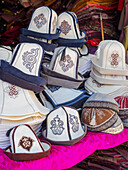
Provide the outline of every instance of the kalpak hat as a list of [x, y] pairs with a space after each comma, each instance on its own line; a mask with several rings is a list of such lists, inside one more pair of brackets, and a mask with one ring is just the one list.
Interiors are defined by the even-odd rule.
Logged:
[[55, 49], [54, 52], [53, 56], [49, 65], [47, 63], [43, 63], [43, 68], [41, 72], [41, 76], [47, 80], [47, 84], [49, 85], [53, 85], [60, 86], [68, 88], [78, 88], [83, 81], [84, 81], [84, 77], [78, 74], [78, 66], [79, 58], [78, 53], [74, 50], [71, 49], [67, 47], [59, 47]]
[[29, 125], [25, 124], [18, 126], [13, 129], [10, 133], [10, 138], [11, 146], [7, 147], [4, 151], [4, 153], [8, 156], [13, 160], [18, 161], [26, 161], [40, 159], [40, 158], [48, 156], [50, 152], [51, 148], [51, 144], [49, 142], [45, 141], [40, 141], [39, 139], [33, 130]]
[[82, 116], [82, 122], [86, 124], [89, 131], [102, 131], [108, 129], [110, 127], [117, 121], [118, 117], [117, 113], [119, 112], [118, 104], [116, 102], [113, 98], [108, 95], [104, 94], [96, 93], [87, 99], [88, 100], [84, 103], [83, 107]]
[[56, 108], [49, 113], [46, 120], [46, 129], [44, 129], [42, 130], [42, 134], [45, 140], [48, 140], [50, 143], [60, 145], [71, 145], [76, 143], [82, 139], [86, 134], [87, 130], [87, 126], [83, 127], [80, 120], [78, 111], [76, 109], [69, 107], [63, 106], [59, 106], [61, 107]]

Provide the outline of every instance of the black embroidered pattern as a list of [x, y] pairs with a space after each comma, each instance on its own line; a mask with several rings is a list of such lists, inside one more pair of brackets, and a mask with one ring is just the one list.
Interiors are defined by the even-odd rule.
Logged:
[[37, 49], [31, 49], [31, 50], [29, 53], [28, 51], [24, 52], [23, 56], [22, 54], [23, 66], [24, 64], [26, 68], [31, 72], [34, 67], [34, 65], [37, 61], [36, 57], [37, 57], [39, 53], [38, 54], [39, 48], [35, 48]]
[[69, 114], [70, 118], [69, 116], [69, 121], [72, 126], [72, 129], [75, 134], [79, 129], [78, 117], [73, 115]]
[[112, 53], [111, 56], [112, 60], [111, 61], [111, 65], [115, 65], [115, 66], [119, 64], [118, 60], [119, 54], [117, 53]]
[[51, 129], [53, 134], [56, 135], [61, 135], [62, 134], [64, 129], [63, 126], [64, 124], [62, 120], [61, 121], [58, 115], [55, 117], [54, 118], [51, 122], [50, 122], [52, 126], [49, 128]]
[[28, 150], [29, 152], [33, 144], [34, 140], [29, 137], [23, 136], [20, 140], [18, 146], [18, 147], [21, 146], [22, 148]]

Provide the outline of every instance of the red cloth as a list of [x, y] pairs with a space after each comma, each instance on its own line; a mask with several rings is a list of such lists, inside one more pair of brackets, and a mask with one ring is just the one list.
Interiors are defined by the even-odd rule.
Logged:
[[121, 11], [122, 11], [124, 3], [124, 0], [119, 0], [118, 6], [118, 10]]
[[124, 129], [121, 133], [114, 135], [109, 134], [105, 133], [88, 132], [86, 136], [76, 144], [68, 146], [56, 145], [52, 145], [52, 148], [50, 153], [48, 157], [45, 157], [38, 160], [22, 162], [17, 162], [12, 160], [4, 154], [2, 148], [0, 151], [0, 169], [13, 170], [31, 170], [35, 169], [40, 170], [60, 170], [69, 168], [73, 166], [81, 161], [90, 155], [95, 151], [97, 150], [104, 149], [112, 148], [125, 142], [128, 141], [128, 129]]

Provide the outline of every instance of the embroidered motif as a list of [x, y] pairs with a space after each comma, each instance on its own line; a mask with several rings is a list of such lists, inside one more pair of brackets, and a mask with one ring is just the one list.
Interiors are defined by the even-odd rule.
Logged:
[[55, 86], [49, 85], [47, 86], [50, 91], [53, 92], [57, 91], [57, 90], [61, 88], [59, 86]]
[[[96, 120], [96, 114], [102, 121], [103, 117], [104, 119], [106, 115], [105, 116], [104, 109], [102, 110], [103, 109], [92, 108], [88, 108], [87, 110], [87, 107], [84, 113], [84, 119], [87, 119], [88, 117], [88, 121], [90, 125], [95, 126], [93, 125], [98, 125], [97, 120], [96, 122], [97, 118]], [[107, 109], [107, 112], [112, 115], [114, 112], [114, 111]]]
[[73, 64], [74, 65], [73, 61], [72, 61], [70, 56], [68, 55], [66, 55], [64, 59], [65, 60], [60, 60], [59, 63], [61, 67], [64, 72], [68, 71], [71, 67], [72, 69]]
[[69, 32], [71, 29], [71, 25], [69, 25], [67, 21], [63, 20], [65, 21], [61, 22], [61, 26], [60, 24], [59, 29], [61, 29], [62, 33], [66, 35], [68, 32], [69, 34]]
[[70, 118], [69, 116], [69, 121], [72, 126], [72, 129], [75, 134], [79, 129], [78, 117], [73, 115], [69, 114]]
[[18, 147], [21, 146], [22, 148], [28, 150], [29, 152], [33, 144], [34, 140], [29, 137], [23, 136], [20, 140], [18, 146]]
[[52, 128], [51, 126], [50, 129], [51, 129], [53, 134], [56, 135], [61, 135], [62, 134], [64, 129], [63, 126], [64, 124], [62, 120], [61, 121], [58, 115], [51, 121]]
[[45, 18], [43, 13], [42, 13], [40, 14], [34, 18], [34, 21], [37, 27], [37, 28], [41, 28], [42, 26], [43, 24], [44, 26], [47, 21], [46, 18]]
[[22, 54], [23, 66], [24, 64], [26, 68], [31, 72], [34, 67], [34, 65], [37, 61], [36, 56], [37, 58], [38, 54], [39, 48], [35, 48], [37, 49], [31, 49], [31, 50], [29, 53], [28, 51], [24, 52], [23, 56]]
[[92, 82], [93, 83], [99, 88], [102, 86], [100, 83], [93, 79]]
[[56, 28], [56, 26], [57, 20], [55, 16], [54, 19], [52, 23], [53, 27], [52, 32], [54, 32]]
[[91, 108], [86, 108], [84, 111], [84, 118], [86, 121], [88, 117], [89, 123], [91, 119], [90, 115], [91, 113]]
[[121, 58], [120, 59], [119, 55], [117, 51], [113, 51], [113, 53], [112, 53], [110, 58], [109, 59], [110, 62], [113, 67], [116, 67], [118, 65]]
[[18, 95], [20, 90], [21, 89], [16, 86], [11, 84], [7, 84], [7, 87], [5, 87], [4, 92], [8, 93], [9, 96], [14, 99], [17, 97], [18, 97]]

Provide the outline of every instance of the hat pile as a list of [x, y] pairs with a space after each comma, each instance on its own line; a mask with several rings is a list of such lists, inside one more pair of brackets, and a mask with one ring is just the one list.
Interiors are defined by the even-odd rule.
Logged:
[[60, 13], [58, 16], [57, 24], [57, 28], [61, 30], [61, 32], [59, 38], [55, 40], [59, 45], [60, 46], [65, 46], [70, 47], [78, 52], [78, 54], [80, 57], [79, 67], [78, 72], [82, 74], [83, 75], [88, 71], [90, 71], [90, 62], [92, 57], [93, 56], [89, 55], [89, 51], [88, 47], [86, 43], [87, 41], [86, 37], [86, 33], [83, 31], [79, 29], [79, 25], [78, 23], [77, 16], [74, 12], [68, 11], [67, 11]]
[[84, 55], [88, 55], [89, 51], [88, 52], [88, 48], [86, 44], [87, 40], [86, 39], [86, 33], [83, 31], [79, 30], [79, 27], [77, 17], [75, 13], [74, 12], [66, 11], [59, 14], [57, 22], [57, 26], [60, 30], [61, 28], [61, 33], [59, 37], [56, 41], [60, 46], [62, 46], [75, 47], [75, 48], [81, 56]]
[[122, 121], [125, 128], [128, 128], [128, 96], [119, 96], [115, 98], [116, 101], [119, 105], [119, 113], [118, 113]]
[[92, 68], [90, 76], [91, 76], [85, 83], [85, 88], [89, 90], [89, 91], [102, 93], [111, 94], [115, 97], [115, 96], [119, 95], [120, 92], [121, 96], [123, 93], [127, 91], [127, 86], [128, 82], [126, 77], [128, 73], [128, 67], [125, 61], [125, 50], [123, 45], [119, 42], [115, 40], [103, 40], [105, 41], [101, 41], [95, 54], [95, 57], [92, 58]]
[[92, 60], [92, 65], [93, 67], [91, 73], [91, 77], [97, 81], [102, 84], [106, 84], [121, 85], [128, 85], [128, 80], [127, 82], [126, 77], [128, 73], [128, 66], [126, 65], [125, 58], [125, 50], [123, 44], [115, 40], [110, 40], [112, 41], [106, 40], [104, 41], [102, 41], [98, 47], [98, 48], [96, 52], [96, 58], [95, 56]]
[[[8, 146], [10, 141], [9, 140], [9, 139], [6, 135], [7, 130], [17, 125], [23, 124], [26, 123], [30, 125], [37, 134], [40, 131], [42, 123], [46, 116], [49, 112], [49, 109], [41, 105], [37, 98], [36, 97], [33, 91], [27, 90], [28, 86], [31, 90], [31, 86], [34, 91], [34, 87], [39, 90], [43, 87], [41, 83], [42, 83], [43, 78], [39, 76], [40, 63], [43, 56], [43, 50], [41, 46], [37, 44], [33, 44], [23, 43], [17, 46], [14, 51], [13, 55], [10, 55], [10, 51], [6, 50], [6, 53], [4, 48], [4, 53], [6, 54], [5, 58], [6, 59], [7, 57], [7, 61], [1, 60], [1, 63], [7, 64], [9, 66], [10, 70], [8, 70], [4, 69], [3, 65], [1, 64], [0, 70], [2, 70], [1, 79], [6, 79], [6, 82], [2, 80], [0, 80], [0, 92], [1, 96], [0, 107], [0, 116], [1, 120], [0, 125], [0, 147], [3, 148]], [[22, 81], [27, 83], [21, 84]], [[21, 85], [25, 88], [21, 88], [20, 84]], [[14, 76], [14, 79], [10, 78]], [[15, 80], [19, 79], [18, 80], [20, 81], [14, 81]], [[40, 83], [37, 86], [36, 83]], [[11, 65], [8, 61], [10, 62], [11, 60]], [[6, 56], [10, 56], [9, 58]], [[2, 57], [4, 57], [3, 54]], [[37, 80], [36, 82], [34, 81]], [[16, 86], [15, 83], [16, 82]]]
[[88, 100], [84, 103], [83, 107], [82, 116], [82, 122], [86, 124], [89, 131], [102, 132], [108, 133], [115, 134], [122, 132], [123, 128], [124, 128], [121, 120], [120, 119], [118, 115], [119, 110], [118, 105], [114, 99], [108, 95], [104, 94], [96, 93], [87, 99]]

